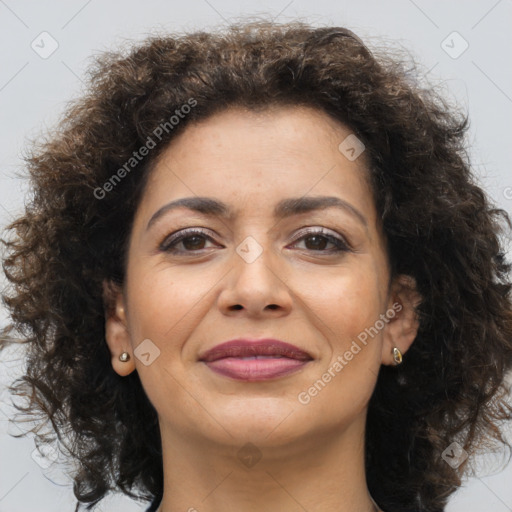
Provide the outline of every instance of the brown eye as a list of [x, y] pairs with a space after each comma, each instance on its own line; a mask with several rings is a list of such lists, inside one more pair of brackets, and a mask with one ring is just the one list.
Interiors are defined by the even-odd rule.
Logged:
[[306, 237], [305, 238], [306, 242], [305, 243], [308, 249], [317, 250], [321, 250], [325, 249], [327, 244], [330, 242], [327, 238], [327, 237], [319, 235], [311, 235]]
[[182, 239], [181, 242], [186, 249], [189, 250], [195, 250], [204, 248], [205, 239], [201, 236], [193, 235], [194, 236], [189, 236]]
[[304, 242], [304, 249], [324, 253], [337, 253], [351, 250], [349, 244], [342, 238], [329, 233], [323, 229], [311, 230], [303, 230], [298, 234], [300, 235], [293, 244], [294, 245], [302, 241]]
[[213, 238], [203, 232], [203, 231], [196, 229], [186, 229], [174, 233], [169, 236], [160, 244], [159, 248], [162, 252], [175, 253], [189, 253], [198, 252], [202, 250], [207, 249], [206, 245], [209, 241], [214, 242]]

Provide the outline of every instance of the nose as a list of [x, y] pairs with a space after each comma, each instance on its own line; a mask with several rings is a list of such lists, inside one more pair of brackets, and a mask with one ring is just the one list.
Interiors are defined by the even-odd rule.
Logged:
[[[260, 248], [261, 254], [254, 259], [254, 254], [248, 258], [241, 252], [233, 251], [232, 262], [232, 271], [227, 274], [224, 286], [218, 298], [218, 306], [223, 314], [231, 316], [245, 316], [254, 318], [279, 317], [289, 314], [292, 306], [292, 296], [278, 261], [278, 255], [272, 254], [270, 250]], [[255, 251], [254, 246], [250, 250]]]

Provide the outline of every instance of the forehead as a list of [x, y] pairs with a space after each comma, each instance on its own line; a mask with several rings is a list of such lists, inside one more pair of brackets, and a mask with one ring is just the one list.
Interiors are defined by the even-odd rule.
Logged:
[[373, 206], [371, 190], [368, 181], [367, 159], [364, 153], [352, 161], [339, 146], [354, 135], [350, 128], [336, 121], [322, 111], [307, 107], [278, 107], [256, 112], [240, 108], [231, 108], [199, 122], [192, 123], [162, 152], [150, 175], [145, 195], [148, 202], [155, 204], [192, 195], [216, 197], [242, 211], [248, 211], [257, 204], [260, 208], [276, 204], [284, 197], [299, 197], [307, 195], [334, 195], [358, 205], [371, 219]]

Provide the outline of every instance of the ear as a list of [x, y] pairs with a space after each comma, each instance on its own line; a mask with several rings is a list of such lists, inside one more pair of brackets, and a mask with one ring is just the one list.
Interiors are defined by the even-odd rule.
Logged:
[[397, 347], [403, 355], [407, 352], [416, 337], [419, 326], [419, 322], [417, 314], [415, 310], [422, 300], [421, 296], [417, 290], [415, 281], [413, 277], [403, 274], [396, 277], [392, 282], [391, 287], [386, 315], [389, 320], [384, 329], [384, 339], [382, 350], [382, 364], [391, 365], [395, 365], [393, 357], [393, 348]]
[[[103, 280], [103, 297], [105, 316], [105, 335], [107, 344], [111, 354], [111, 363], [113, 368], [119, 375], [124, 376], [128, 375], [134, 371], [135, 367], [126, 318], [125, 303], [123, 293], [120, 287], [111, 281]], [[125, 362], [120, 361], [119, 357], [123, 352], [127, 352], [130, 356], [129, 360]]]

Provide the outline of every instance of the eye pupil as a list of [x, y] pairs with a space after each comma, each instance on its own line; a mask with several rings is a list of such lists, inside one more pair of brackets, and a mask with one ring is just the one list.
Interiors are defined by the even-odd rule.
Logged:
[[[327, 239], [323, 236], [319, 235], [310, 235], [306, 240], [306, 246], [311, 245], [313, 245], [313, 247], [307, 247], [309, 248], [318, 250], [319, 249], [324, 249], [327, 243], [328, 243]], [[308, 239], [309, 241], [314, 240], [313, 244], [308, 244]]]
[[186, 238], [182, 241], [185, 248], [190, 250], [195, 249], [199, 249], [203, 248], [202, 245], [204, 245], [204, 241], [205, 241], [204, 237], [194, 235]]

